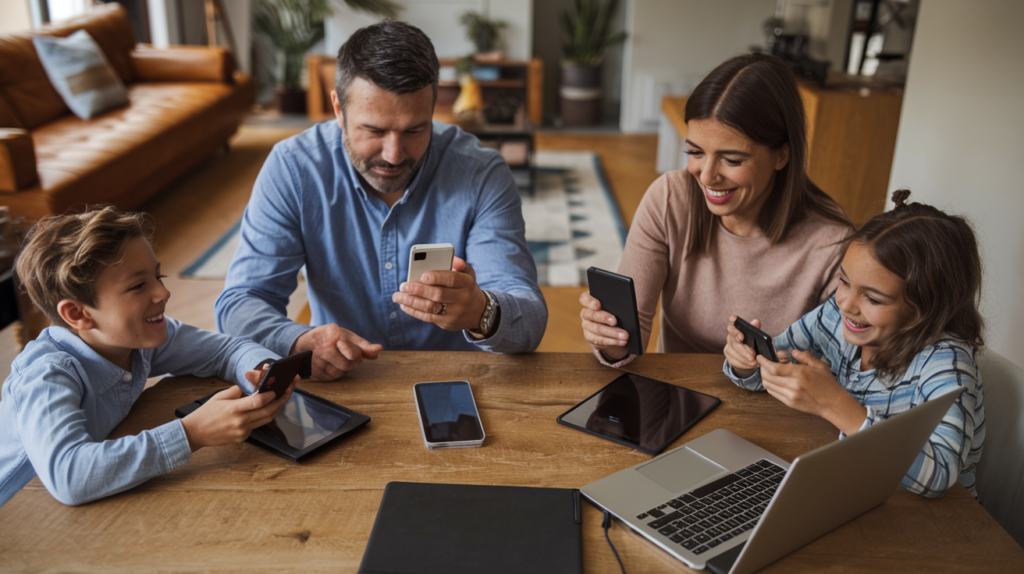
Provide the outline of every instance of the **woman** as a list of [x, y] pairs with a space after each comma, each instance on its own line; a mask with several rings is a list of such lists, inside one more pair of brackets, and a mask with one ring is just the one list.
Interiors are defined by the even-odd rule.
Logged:
[[[835, 288], [843, 240], [854, 229], [842, 208], [810, 181], [806, 173], [806, 133], [804, 108], [791, 71], [781, 59], [760, 53], [734, 57], [714, 69], [689, 96], [685, 110], [687, 169], [666, 173], [652, 184], [642, 200], [631, 227], [618, 273], [634, 278], [645, 349], [660, 294], [662, 301], [660, 352], [720, 353], [726, 342], [725, 326], [732, 314], [763, 319], [758, 325], [769, 333], [780, 333], [811, 309], [824, 302]], [[629, 336], [588, 292], [580, 296], [583, 334], [603, 363], [618, 367], [631, 360], [624, 348]]]

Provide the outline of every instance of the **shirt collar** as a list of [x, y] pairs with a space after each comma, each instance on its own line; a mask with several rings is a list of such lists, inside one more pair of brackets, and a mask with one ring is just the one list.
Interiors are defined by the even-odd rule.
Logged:
[[[145, 373], [129, 373], [111, 362], [100, 355], [77, 335], [65, 328], [52, 325], [45, 330], [56, 345], [76, 358], [86, 371], [87, 379], [86, 384], [98, 393], [103, 394], [115, 384], [125, 380], [125, 375], [131, 374], [133, 378], [137, 376], [145, 376]], [[133, 371], [140, 371], [143, 361], [135, 360], [138, 353], [132, 351], [132, 363]]]

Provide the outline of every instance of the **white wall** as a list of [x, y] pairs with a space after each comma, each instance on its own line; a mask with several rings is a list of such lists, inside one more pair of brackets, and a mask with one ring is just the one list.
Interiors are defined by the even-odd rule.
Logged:
[[[459, 16], [465, 11], [474, 11], [487, 15], [492, 19], [505, 21], [508, 25], [500, 32], [507, 58], [515, 60], [524, 60], [530, 58], [532, 51], [532, 0], [398, 0], [404, 8], [398, 15], [398, 19], [417, 26], [430, 37], [439, 58], [454, 58], [468, 55], [474, 52], [473, 44], [466, 38], [465, 29], [459, 22]], [[342, 44], [358, 29], [378, 21], [379, 17], [353, 11], [342, 3], [335, 3], [335, 13], [325, 22], [325, 52], [335, 55]]]
[[889, 189], [909, 188], [912, 192], [911, 198], [972, 219], [980, 241], [984, 268], [982, 312], [987, 322], [986, 340], [989, 346], [1019, 366], [1024, 366], [1024, 219], [1024, 172], [1022, 168], [1024, 145], [1024, 1], [977, 0], [967, 3], [956, 0], [930, 0], [922, 2], [915, 35]]
[[[761, 27], [764, 20], [774, 15], [777, 0], [730, 0], [726, 2], [702, 0], [628, 0], [626, 19], [627, 36], [623, 64], [621, 129], [625, 132], [657, 132], [660, 107], [660, 95], [689, 93], [705, 75], [727, 58], [750, 51], [751, 45], [763, 46], [766, 41]], [[651, 90], [657, 92], [652, 99]]]
[[31, 14], [28, 0], [0, 0], [0, 34], [23, 32], [30, 30], [32, 26]]

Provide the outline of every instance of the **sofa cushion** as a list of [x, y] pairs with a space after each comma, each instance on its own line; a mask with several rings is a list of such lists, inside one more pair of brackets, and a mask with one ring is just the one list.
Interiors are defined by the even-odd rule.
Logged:
[[[37, 35], [66, 37], [81, 29], [86, 29], [103, 51], [105, 56], [124, 83], [128, 84], [134, 80], [130, 53], [136, 42], [129, 18], [124, 8], [118, 4], [112, 3], [94, 8], [82, 15], [59, 24], [51, 24], [29, 33], [0, 35], [0, 97], [6, 104], [10, 112], [7, 119], [0, 108], [0, 127], [16, 127], [30, 130], [69, 113], [69, 109], [50, 82], [33, 46], [32, 37]], [[16, 118], [17, 122], [8, 122], [10, 116]]]
[[32, 39], [39, 57], [52, 84], [75, 115], [83, 119], [91, 119], [108, 110], [129, 104], [126, 89], [105, 58], [102, 52], [86, 30], [80, 30], [65, 38], [38, 36]]
[[[128, 86], [131, 107], [109, 112], [94, 120], [81, 120], [69, 115], [32, 131], [41, 190], [51, 205], [93, 204], [114, 200], [176, 163], [177, 158], [192, 149], [206, 147], [209, 141], [223, 142], [236, 128], [253, 96], [252, 82], [245, 78], [243, 86], [213, 82], [139, 83]], [[131, 201], [124, 205], [119, 201], [121, 209], [132, 209]]]

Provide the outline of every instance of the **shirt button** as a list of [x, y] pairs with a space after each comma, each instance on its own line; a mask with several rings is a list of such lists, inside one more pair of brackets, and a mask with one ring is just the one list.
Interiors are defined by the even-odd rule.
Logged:
[[132, 376], [130, 373], [126, 373], [123, 377], [123, 379], [126, 383], [127, 382], [132, 380]]
[[387, 262], [386, 264], [385, 262], [385, 267], [388, 271], [389, 270], [393, 268], [393, 266], [391, 262]]
[[397, 317], [397, 313], [395, 312], [391, 312], [390, 317], [391, 319], [395, 319]]

